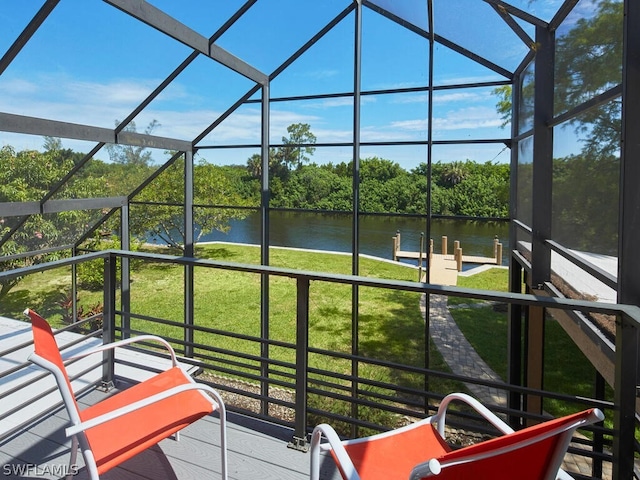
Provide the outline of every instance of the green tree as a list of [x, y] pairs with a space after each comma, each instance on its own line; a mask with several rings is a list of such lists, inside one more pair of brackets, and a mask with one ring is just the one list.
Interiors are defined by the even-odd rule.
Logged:
[[316, 136], [311, 132], [309, 124], [303, 123], [292, 124], [287, 127], [288, 137], [282, 137], [283, 146], [277, 149], [276, 153], [276, 157], [280, 163], [284, 165], [288, 171], [299, 169], [304, 162], [308, 162], [315, 151], [315, 147], [311, 146], [316, 143]]
[[[184, 213], [184, 159], [179, 159], [156, 178], [136, 196], [135, 201], [146, 202], [135, 206], [131, 215], [131, 232], [143, 240], [149, 233], [156, 236], [174, 248], [184, 250], [185, 236]], [[194, 203], [198, 206], [194, 207], [195, 241], [197, 241], [204, 235], [214, 230], [228, 232], [230, 219], [246, 217], [245, 211], [231, 208], [215, 207], [221, 205], [243, 206], [247, 204], [234, 187], [222, 168], [205, 163], [194, 166]]]
[[[41, 253], [29, 256], [27, 252], [35, 252], [58, 246], [73, 244], [81, 233], [89, 227], [92, 221], [92, 212], [81, 210], [42, 215], [30, 215], [25, 218], [9, 217], [0, 219], [0, 238], [4, 239], [0, 252], [4, 256], [27, 254], [20, 258], [0, 263], [0, 269], [9, 270], [42, 263], [59, 258], [60, 253]], [[68, 156], [60, 155], [58, 151], [52, 150], [42, 153], [30, 150], [18, 152], [6, 145], [0, 151], [0, 202], [39, 202], [74, 166], [73, 159]], [[104, 184], [98, 179], [86, 179], [86, 182], [77, 182], [57, 195], [57, 199], [86, 198], [89, 192], [100, 192]], [[0, 298], [6, 295], [22, 279], [17, 278], [10, 280], [5, 280], [0, 283]], [[9, 236], [10, 232], [16, 230]]]
[[[622, 24], [623, 16], [623, 1], [603, 0], [597, 4], [597, 10], [592, 18], [580, 18], [567, 34], [558, 37], [556, 44], [555, 64], [554, 109], [557, 114], [567, 111], [593, 98], [611, 88], [621, 83], [623, 40]], [[579, 135], [583, 135], [584, 148], [594, 155], [602, 155], [606, 157], [619, 150], [621, 134], [621, 103], [618, 99], [598, 108], [592, 108], [569, 121]], [[503, 127], [511, 121], [511, 86], [497, 87], [493, 92], [498, 96], [497, 110], [503, 120]], [[530, 85], [522, 94], [526, 97], [533, 97], [533, 90]]]
[[468, 174], [464, 164], [465, 163], [457, 161], [446, 164], [440, 177], [440, 181], [441, 181], [443, 185], [448, 186], [454, 187], [460, 183], [466, 178]]
[[352, 190], [350, 181], [338, 175], [331, 170], [311, 163], [302, 167], [293, 173], [286, 185], [286, 189], [278, 199], [278, 203], [273, 205], [279, 207], [324, 210], [350, 210], [352, 202]]
[[[283, 146], [270, 149], [269, 154], [269, 174], [270, 180], [277, 178], [286, 180], [292, 171], [299, 169], [304, 163], [309, 161], [315, 150], [316, 136], [311, 132], [309, 124], [298, 123], [289, 125], [286, 129], [290, 137], [282, 137]], [[254, 154], [247, 161], [247, 170], [249, 174], [255, 178], [259, 178], [262, 174], [262, 159], [260, 154]], [[275, 194], [280, 190], [276, 185]], [[274, 188], [272, 185], [272, 195], [274, 194]]]
[[[106, 146], [111, 162], [119, 164], [141, 166], [145, 167], [151, 165], [151, 151], [143, 146], [138, 146], [114, 144], [110, 144]], [[154, 119], [146, 128], [144, 133], [149, 136], [160, 124]], [[133, 121], [125, 127], [122, 131], [137, 133], [137, 126]], [[120, 122], [116, 120], [116, 127]]]
[[498, 97], [498, 102], [496, 106], [497, 111], [500, 115], [502, 122], [501, 127], [503, 128], [507, 126], [511, 122], [512, 110], [512, 85], [506, 85], [495, 88], [492, 93]]
[[[561, 128], [573, 128], [576, 139], [581, 141], [581, 152], [555, 159], [553, 175], [552, 236], [569, 247], [615, 255], [617, 243], [617, 226], [619, 167], [619, 153], [621, 137], [621, 101], [619, 97], [600, 105], [587, 109], [564, 124]], [[623, 40], [623, 2], [608, 0], [598, 1], [593, 17], [578, 19], [568, 32], [557, 36], [555, 58], [554, 114], [559, 115], [587, 102], [621, 83]], [[520, 165], [518, 176], [518, 217], [530, 224], [531, 218], [531, 165]], [[497, 108], [504, 118], [511, 117], [511, 96], [508, 88], [498, 92], [500, 97]], [[533, 97], [532, 83], [528, 83], [522, 95], [529, 106]]]

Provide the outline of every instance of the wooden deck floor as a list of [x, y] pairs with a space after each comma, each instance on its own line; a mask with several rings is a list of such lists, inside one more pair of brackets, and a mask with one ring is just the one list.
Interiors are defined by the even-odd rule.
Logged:
[[[179, 441], [168, 439], [163, 441], [101, 477], [106, 480], [175, 480], [220, 478], [219, 429], [217, 416], [209, 416], [182, 430]], [[229, 478], [233, 480], [249, 479], [274, 480], [300, 480], [309, 478], [309, 455], [286, 447], [292, 436], [292, 430], [240, 415], [228, 413], [228, 436]], [[70, 442], [64, 435], [64, 428], [69, 424], [65, 410], [60, 410], [46, 416], [30, 427], [0, 443], [0, 477], [10, 479], [58, 479], [64, 477], [62, 469], [69, 464]], [[322, 478], [327, 480], [340, 479], [331, 458], [327, 457], [323, 459]], [[94, 391], [82, 397], [82, 403], [90, 404], [104, 397], [105, 393]], [[75, 478], [88, 479], [86, 472], [82, 469]], [[77, 462], [80, 466], [85, 465], [80, 454]]]
[[[0, 317], [0, 351], [11, 353], [0, 356], [0, 372], [4, 372], [0, 386], [0, 413], [16, 411], [0, 422], [0, 438], [14, 430], [13, 434], [0, 440], [0, 479], [63, 479], [70, 460], [70, 440], [65, 437], [64, 430], [70, 423], [66, 411], [61, 408], [50, 414], [43, 414], [62, 399], [57, 391], [42, 395], [55, 384], [51, 375], [42, 376], [42, 369], [30, 365], [27, 358], [33, 347], [25, 343], [31, 338], [30, 327], [28, 323]], [[299, 480], [309, 478], [309, 455], [286, 447], [293, 437], [293, 430], [238, 414], [228, 413], [228, 447], [230, 479]], [[214, 415], [202, 419], [181, 432], [180, 441], [169, 439], [144, 452], [120, 467], [109, 472], [101, 478], [115, 480], [175, 480], [220, 478], [219, 429], [218, 417]], [[124, 388], [132, 381], [141, 381], [149, 375], [148, 371], [116, 364], [117, 387]], [[56, 337], [60, 346], [69, 342], [74, 345], [63, 352], [63, 356], [75, 353], [102, 342], [98, 339], [90, 339], [74, 344], [77, 334], [66, 332]], [[162, 368], [167, 361], [135, 352], [124, 350], [116, 353], [116, 357], [142, 364]], [[109, 394], [93, 389], [79, 398], [82, 404], [89, 405], [97, 402]], [[331, 457], [323, 462], [323, 480], [340, 479]], [[90, 369], [73, 384], [75, 390], [89, 385], [100, 372]], [[35, 423], [20, 428], [29, 418], [40, 418]], [[75, 479], [89, 478], [82, 469]], [[78, 455], [78, 465], [83, 466], [82, 456]], [[81, 368], [76, 362], [72, 368]]]

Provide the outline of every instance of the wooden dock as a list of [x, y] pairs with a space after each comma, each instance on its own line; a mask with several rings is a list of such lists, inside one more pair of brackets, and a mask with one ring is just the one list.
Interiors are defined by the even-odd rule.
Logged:
[[429, 278], [424, 280], [430, 283], [448, 286], [455, 286], [457, 283], [458, 270], [456, 261], [452, 255], [433, 254], [431, 259], [430, 266]]
[[430, 240], [428, 248], [424, 248], [424, 238], [421, 237], [420, 244], [420, 251], [406, 251], [400, 249], [401, 241], [401, 236], [399, 231], [392, 237], [393, 245], [392, 255], [394, 260], [415, 260], [421, 268], [428, 260], [430, 272], [428, 282], [443, 285], [457, 285], [457, 275], [462, 269], [462, 264], [487, 265], [502, 265], [502, 245], [496, 237], [493, 241], [494, 245], [494, 257], [489, 257], [468, 255], [464, 255], [459, 241], [454, 241], [453, 254], [447, 254], [447, 246], [448, 240], [446, 236], [442, 236], [442, 246], [440, 254], [434, 253], [433, 240]]
[[[463, 263], [484, 264], [492, 264], [499, 265], [495, 258], [490, 257], [476, 256], [463, 255], [462, 258]], [[397, 251], [396, 256], [398, 260], [403, 259], [419, 260], [421, 257], [423, 261], [426, 261], [426, 254], [418, 252], [406, 251]], [[446, 260], [450, 260], [455, 262], [455, 256], [453, 255], [432, 254], [432, 258], [441, 257]]]

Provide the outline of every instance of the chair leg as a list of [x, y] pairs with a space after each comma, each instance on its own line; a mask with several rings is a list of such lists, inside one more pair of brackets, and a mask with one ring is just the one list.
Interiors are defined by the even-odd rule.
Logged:
[[77, 472], [77, 464], [76, 464], [79, 445], [77, 437], [75, 434], [72, 438], [72, 442], [71, 446], [69, 467], [67, 477], [66, 475], [66, 480], [70, 480], [74, 477]]
[[222, 477], [223, 480], [228, 480], [227, 455], [227, 449], [226, 426], [226, 412], [224, 406], [224, 404], [220, 403], [219, 420], [220, 418], [220, 439], [221, 455]]

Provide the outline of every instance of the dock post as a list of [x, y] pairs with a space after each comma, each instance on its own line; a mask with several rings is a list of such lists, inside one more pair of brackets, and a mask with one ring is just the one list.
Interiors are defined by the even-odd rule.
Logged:
[[442, 247], [441, 251], [442, 255], [447, 255], [447, 236], [442, 236]]
[[454, 251], [454, 257], [456, 261], [457, 267], [457, 271], [460, 272], [462, 271], [462, 248], [458, 246]]
[[397, 243], [397, 250], [401, 250], [401, 235], [399, 230], [396, 231]]
[[419, 254], [418, 265], [418, 282], [421, 282], [422, 280], [423, 257], [424, 245], [424, 233], [422, 232], [421, 231], [420, 236]]
[[459, 247], [460, 249], [460, 242], [459, 240], [455, 240], [454, 243], [454, 255], [456, 251]]
[[503, 247], [501, 243], [499, 243], [497, 244], [496, 253], [496, 264], [498, 265], [502, 265], [502, 261]]
[[392, 259], [397, 262], [398, 241], [398, 239], [397, 235], [392, 237]]
[[429, 260], [431, 260], [433, 256], [433, 250], [434, 244], [433, 239], [430, 239], [429, 246]]
[[494, 236], [493, 245], [493, 249], [494, 257], [498, 258], [497, 257], [497, 251], [499, 240], [497, 235]]

